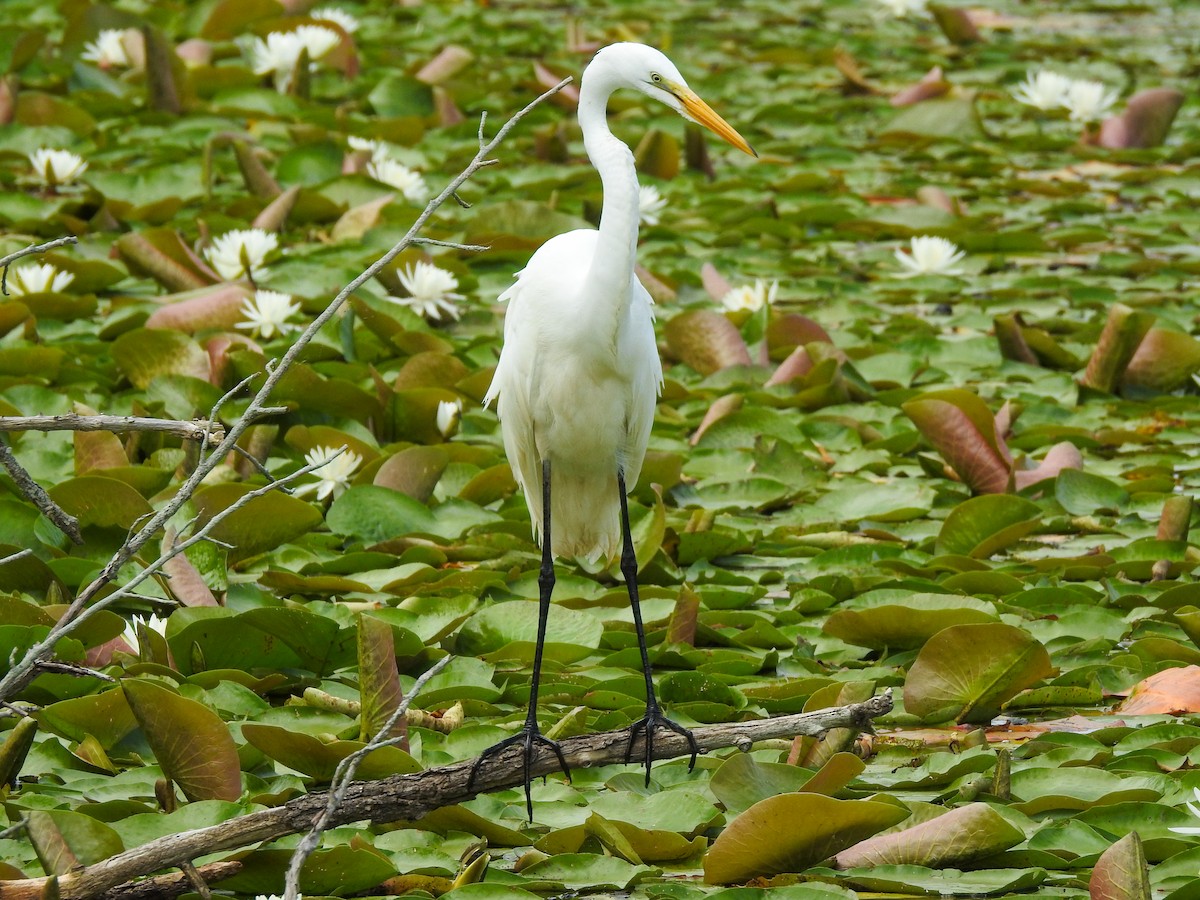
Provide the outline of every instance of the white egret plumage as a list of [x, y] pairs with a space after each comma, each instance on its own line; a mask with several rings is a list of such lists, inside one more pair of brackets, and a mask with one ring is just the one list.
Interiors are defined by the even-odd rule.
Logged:
[[628, 759], [638, 734], [643, 734], [647, 784], [656, 729], [670, 729], [688, 737], [695, 763], [696, 746], [690, 732], [663, 716], [655, 695], [638, 599], [636, 558], [630, 533], [626, 493], [638, 482], [663, 376], [655, 340], [651, 297], [634, 274], [639, 221], [639, 188], [632, 151], [607, 127], [607, 102], [613, 92], [624, 87], [642, 92], [753, 155], [745, 140], [689, 88], [677, 68], [658, 50], [637, 43], [620, 43], [601, 48], [585, 71], [580, 86], [578, 116], [587, 155], [603, 181], [603, 206], [598, 230], [580, 229], [557, 235], [540, 247], [501, 299], [507, 301], [503, 348], [485, 404], [496, 400], [506, 454], [524, 494], [537, 537], [542, 545], [538, 631], [528, 715], [522, 732], [486, 751], [471, 772], [472, 783], [481, 761], [512, 744], [523, 745], [527, 808], [532, 818], [528, 770], [537, 744], [550, 747], [569, 776], [560, 748], [539, 732], [536, 709], [543, 645], [553, 586], [555, 556], [617, 557], [632, 603], [647, 691], [646, 715], [631, 727]]

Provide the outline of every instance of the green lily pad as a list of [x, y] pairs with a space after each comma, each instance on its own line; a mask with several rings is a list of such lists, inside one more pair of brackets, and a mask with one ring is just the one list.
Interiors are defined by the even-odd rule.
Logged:
[[861, 800], [838, 800], [818, 794], [796, 793], [771, 797], [756, 803], [728, 824], [710, 848], [704, 860], [704, 880], [710, 884], [726, 884], [788, 872], [802, 872], [812, 865], [908, 817], [908, 810], [891, 804]]
[[1045, 647], [1022, 630], [1006, 623], [953, 625], [930, 638], [909, 670], [904, 689], [905, 710], [929, 722], [960, 721], [986, 721], [993, 717], [1005, 700], [1050, 674], [1051, 662]]

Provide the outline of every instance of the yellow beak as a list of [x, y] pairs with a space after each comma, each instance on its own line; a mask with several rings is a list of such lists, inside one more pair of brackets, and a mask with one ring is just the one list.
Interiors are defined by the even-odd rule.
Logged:
[[687, 116], [707, 128], [730, 144], [748, 154], [757, 157], [757, 154], [741, 135], [692, 90], [681, 85], [671, 84], [670, 89], [680, 100]]

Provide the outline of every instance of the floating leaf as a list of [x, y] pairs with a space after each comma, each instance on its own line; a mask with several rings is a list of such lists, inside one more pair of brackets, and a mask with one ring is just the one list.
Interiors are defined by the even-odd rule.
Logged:
[[1061, 506], [1073, 515], [1091, 515], [1099, 512], [1118, 513], [1129, 501], [1129, 494], [1118, 485], [1102, 477], [1073, 469], [1066, 469], [1057, 476], [1055, 488], [1055, 496]]
[[928, 393], [902, 404], [902, 408], [922, 433], [946, 460], [962, 480], [976, 493], [1002, 493], [1008, 490], [1011, 477], [1011, 461], [1001, 447], [992, 416], [986, 405], [978, 396], [967, 391], [955, 389]]
[[62, 481], [49, 491], [51, 498], [69, 514], [78, 519], [81, 526], [114, 527], [128, 530], [137, 522], [153, 513], [152, 507], [135, 489], [116, 479], [95, 475], [91, 475]]
[[[321, 513], [310, 504], [275, 490], [249, 500], [222, 520], [211, 532], [212, 537], [233, 546], [228, 556], [232, 563], [269, 550], [308, 532], [321, 523]], [[202, 489], [194, 497], [203, 524], [243, 499], [254, 488], [243, 484], [223, 484]]]
[[1138, 389], [1163, 393], [1167, 393], [1181, 387], [1200, 369], [1200, 342], [1185, 333], [1158, 328], [1150, 328], [1138, 345], [1121, 378], [1122, 390]]
[[890, 864], [899, 865], [916, 865], [939, 868], [956, 867], [1009, 849], [1024, 840], [1025, 835], [993, 808], [983, 803], [972, 803], [954, 809], [911, 827], [870, 838], [837, 854], [836, 865], [840, 869]]
[[826, 620], [822, 630], [849, 643], [878, 649], [891, 648], [919, 648], [934, 634], [951, 625], [984, 623], [998, 621], [994, 606], [972, 598], [941, 594], [912, 594], [905, 597], [902, 603], [888, 602], [886, 598], [853, 608], [842, 608]]
[[676, 315], [666, 324], [665, 331], [667, 342], [673, 353], [702, 375], [707, 375], [733, 365], [751, 365], [749, 350], [737, 328], [724, 316], [710, 310], [691, 310]]
[[[459, 629], [456, 646], [458, 654], [474, 656], [496, 653], [502, 656], [532, 660], [534, 641], [537, 634], [538, 604], [533, 601], [511, 601], [485, 607], [472, 615]], [[549, 613], [544, 648], [547, 658], [567, 662], [574, 662], [584, 658], [599, 647], [604, 628], [599, 619], [587, 613], [565, 608], [554, 608]]]
[[880, 831], [898, 823], [910, 815], [907, 809], [886, 803], [861, 800], [837, 800], [817, 794], [781, 794], [760, 801], [729, 823], [710, 848], [704, 860], [704, 880], [710, 884], [725, 884], [790, 872], [799, 872]]
[[[241, 312], [242, 306], [251, 295], [249, 287], [240, 283], [209, 286], [180, 294], [168, 295], [156, 299], [163, 304], [147, 319], [145, 327], [149, 329], [167, 329], [190, 334], [205, 329], [231, 328], [244, 319]], [[143, 352], [139, 344], [138, 353]]]
[[1128, 697], [1120, 703], [1116, 710], [1125, 715], [1182, 715], [1191, 712], [1200, 712], [1200, 666], [1190, 665], [1181, 667], [1169, 668], [1148, 677], [1137, 683], [1131, 690]]
[[122, 690], [164, 773], [177, 784], [189, 800], [219, 799], [233, 801], [241, 796], [241, 773], [236, 747], [228, 728], [214, 712], [202, 703], [189, 699], [150, 681], [128, 679], [122, 682]]
[[112, 828], [93, 817], [69, 810], [33, 810], [28, 813], [25, 821], [30, 840], [45, 870], [52, 874], [63, 875], [80, 866], [95, 864], [125, 850], [120, 837]]
[[1111, 306], [1104, 328], [1088, 361], [1086, 370], [1081, 379], [1081, 384], [1099, 391], [1110, 393], [1114, 391], [1156, 318], [1152, 314], [1135, 310], [1121, 303], [1115, 303]]
[[[365, 747], [365, 742], [337, 740], [326, 742], [308, 734], [273, 725], [249, 722], [242, 725], [242, 734], [252, 745], [287, 767], [303, 773], [323, 783], [331, 781], [341, 760]], [[397, 747], [386, 746], [373, 750], [362, 759], [356, 774], [357, 779], [375, 780], [398, 774], [410, 774], [421, 770], [421, 766], [406, 752]]]
[[995, 715], [1004, 701], [1051, 674], [1050, 658], [1044, 646], [1024, 631], [1011, 625], [996, 623], [951, 626], [936, 634], [926, 643], [909, 669], [904, 688], [905, 710], [931, 723], [950, 721], [987, 721]]
[[184, 375], [207, 380], [210, 374], [210, 361], [207, 353], [187, 335], [179, 331], [143, 328], [125, 333], [114, 342], [112, 349], [113, 358], [125, 376], [137, 387], [145, 389], [158, 377], [170, 374]]
[[334, 502], [326, 517], [329, 528], [336, 534], [353, 536], [369, 542], [377, 542], [412, 533], [430, 533], [436, 530], [433, 516], [425, 505], [398, 491], [376, 486], [352, 487]]
[[[360, 739], [364, 741], [374, 740], [388, 720], [398, 708], [403, 698], [399, 682], [392, 626], [365, 613], [358, 616], [358, 663], [361, 710], [360, 717]], [[407, 739], [406, 719], [401, 715], [388, 732], [382, 735], [383, 740], [398, 737]]]
[[1165, 141], [1175, 117], [1185, 98], [1183, 92], [1170, 88], [1153, 88], [1139, 92], [1128, 99], [1124, 111], [1119, 115], [1105, 120], [1101, 125], [1097, 141], [1100, 146], [1112, 148], [1149, 147], [1161, 146]]
[[1139, 834], [1135, 830], [1117, 841], [1103, 853], [1096, 863], [1089, 884], [1089, 893], [1091, 900], [1150, 900], [1152, 893], [1146, 857]]
[[733, 815], [739, 814], [762, 800], [778, 795], [799, 791], [812, 776], [813, 772], [796, 766], [757, 761], [751, 754], [738, 752], [725, 760], [710, 781], [710, 789], [728, 812]]
[[1034, 531], [1041, 523], [1041, 510], [1036, 504], [1018, 497], [1000, 494], [991, 494], [968, 499], [957, 505], [945, 519], [937, 539], [937, 552], [943, 554], [957, 554], [979, 559], [986, 559]]

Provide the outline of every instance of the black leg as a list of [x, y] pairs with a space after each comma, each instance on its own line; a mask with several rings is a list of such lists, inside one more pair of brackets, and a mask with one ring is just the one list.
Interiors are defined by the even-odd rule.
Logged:
[[646, 715], [632, 725], [626, 755], [626, 763], [631, 760], [634, 742], [639, 732], [644, 735], [645, 784], [649, 786], [653, 747], [654, 732], [661, 728], [673, 731], [685, 737], [688, 741], [691, 753], [689, 765], [689, 772], [694, 767], [699, 749], [691, 731], [666, 718], [658, 704], [655, 694], [644, 629], [640, 609], [640, 602], [637, 581], [637, 562], [630, 529], [624, 473], [618, 469], [618, 484], [620, 497], [623, 544], [620, 567], [627, 584], [639, 645], [647, 695]]
[[532, 821], [531, 781], [530, 766], [538, 744], [548, 747], [555, 755], [565, 775], [570, 781], [570, 772], [558, 743], [547, 738], [539, 730], [536, 713], [544, 642], [555, 577], [551, 540], [551, 514], [550, 460], [543, 460], [542, 467], [543, 528], [542, 559], [539, 577], [539, 617], [531, 688], [526, 722], [520, 733], [502, 741], [483, 752], [473, 765], [468, 780], [467, 789], [471, 790], [478, 771], [484, 760], [515, 744], [523, 747], [523, 770], [528, 818]]

